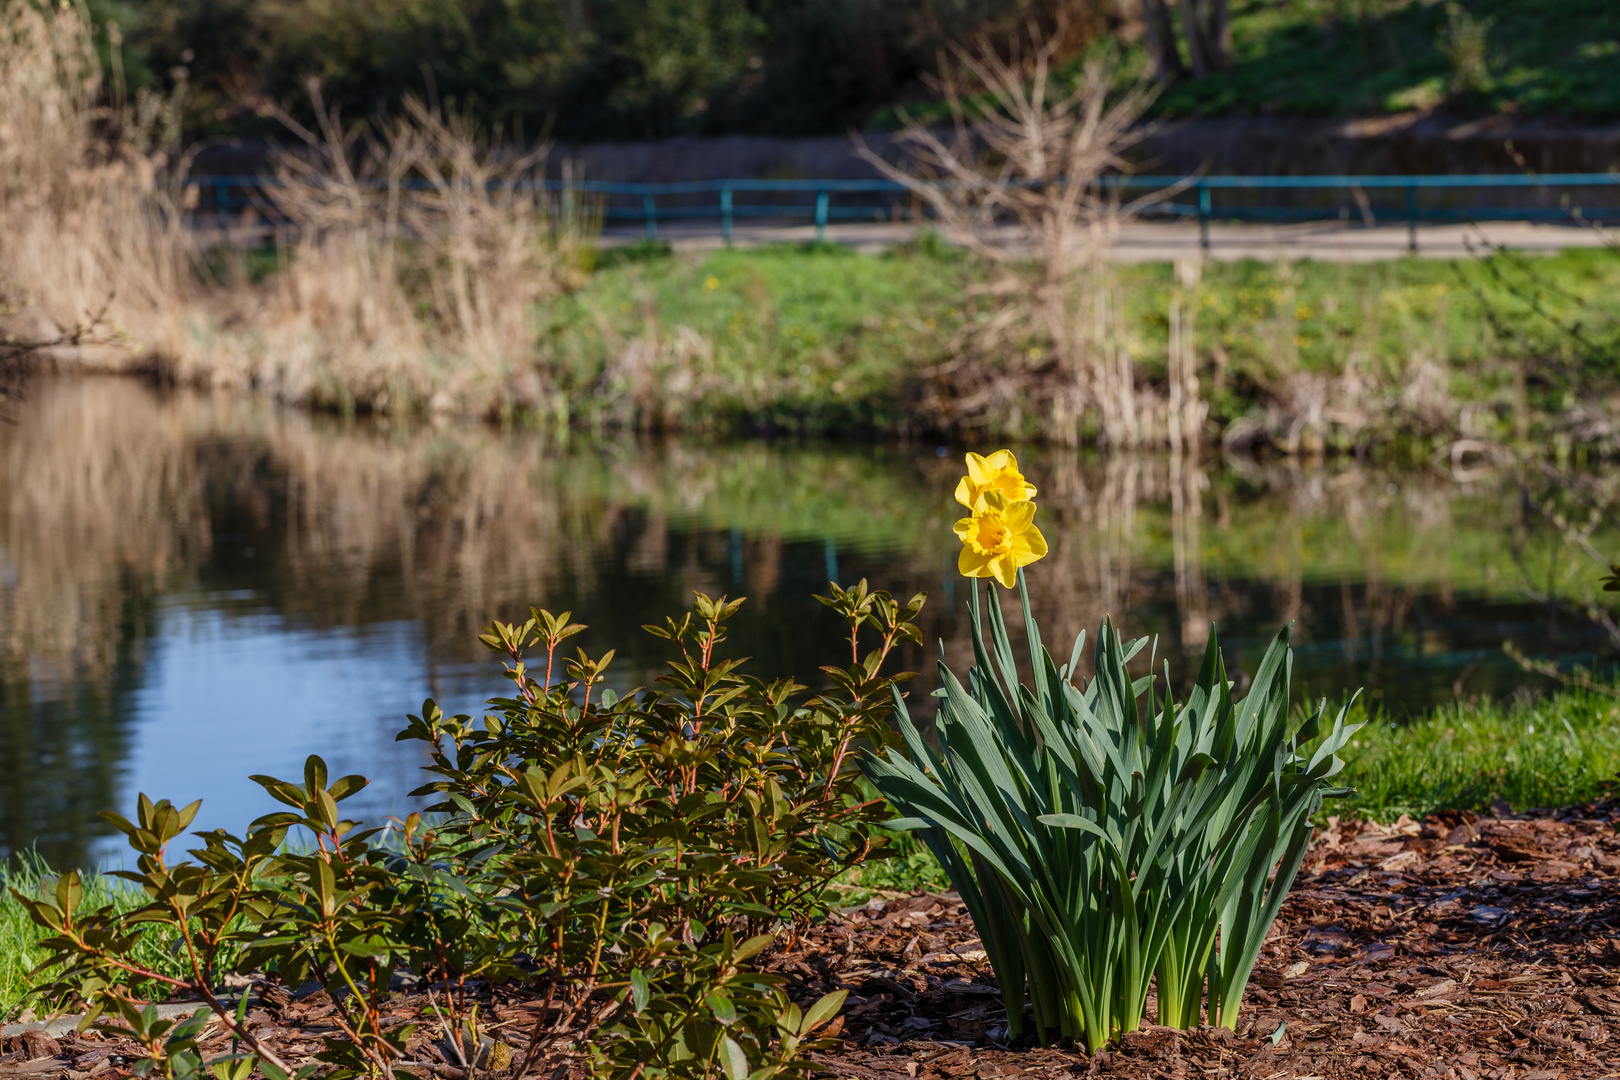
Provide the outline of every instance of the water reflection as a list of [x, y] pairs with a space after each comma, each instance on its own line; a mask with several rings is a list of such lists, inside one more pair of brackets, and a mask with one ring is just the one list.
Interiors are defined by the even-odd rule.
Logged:
[[[491, 619], [516, 617], [531, 604], [570, 609], [592, 626], [586, 649], [617, 647], [620, 690], [656, 678], [663, 654], [639, 626], [682, 607], [693, 589], [750, 596], [731, 639], [761, 674], [808, 674], [839, 656], [838, 626], [811, 596], [831, 577], [932, 594], [925, 629], [957, 663], [967, 655], [950, 496], [960, 459], [924, 448], [572, 444], [466, 426], [407, 430], [314, 417], [235, 396], [158, 392], [132, 381], [40, 381], [0, 430], [0, 791], [0, 853], [32, 845], [61, 865], [102, 851], [94, 810], [130, 805], [136, 791], [206, 800], [201, 824], [237, 827], [270, 804], [241, 779], [253, 771], [292, 776], [310, 750], [378, 780], [366, 796], [373, 813], [399, 808], [414, 779], [414, 751], [391, 741], [401, 716], [428, 695], [465, 710], [501, 686], [473, 635]], [[1175, 670], [1188, 675], [1214, 621], [1234, 669], [1254, 660], [1281, 621], [1298, 623], [1296, 678], [1321, 695], [1364, 684], [1398, 711], [1461, 695], [1504, 693], [1524, 681], [1499, 648], [1506, 637], [1540, 654], [1593, 652], [1606, 640], [1575, 610], [1598, 570], [1539, 524], [1509, 477], [1457, 482], [1442, 474], [1338, 465], [1213, 466], [1188, 460], [1028, 453], [1052, 554], [1038, 569], [1037, 613], [1059, 646], [1110, 612], [1132, 633], [1156, 633]], [[912, 649], [905, 663], [924, 668], [932, 651]]]

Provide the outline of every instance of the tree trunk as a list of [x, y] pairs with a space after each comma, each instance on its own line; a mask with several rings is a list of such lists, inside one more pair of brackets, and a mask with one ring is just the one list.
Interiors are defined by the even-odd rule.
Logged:
[[1218, 70], [1227, 70], [1231, 65], [1232, 39], [1229, 12], [1229, 0], [1207, 0], [1212, 4], [1211, 17], [1211, 40], [1214, 47], [1214, 59]]
[[1146, 28], [1150, 50], [1154, 63], [1156, 79], [1163, 85], [1170, 85], [1184, 77], [1187, 73], [1178, 49], [1173, 20], [1164, 0], [1140, 0], [1142, 16]]
[[1189, 59], [1195, 76], [1201, 77], [1230, 67], [1230, 34], [1228, 0], [1179, 0], [1184, 32], [1187, 39]]

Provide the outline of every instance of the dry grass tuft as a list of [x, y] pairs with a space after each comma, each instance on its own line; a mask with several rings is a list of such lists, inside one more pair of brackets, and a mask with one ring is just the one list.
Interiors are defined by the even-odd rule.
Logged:
[[0, 294], [5, 334], [24, 346], [55, 339], [104, 311], [102, 331], [92, 343], [47, 351], [51, 359], [80, 366], [120, 368], [149, 364], [151, 355], [183, 351], [194, 298], [187, 235], [168, 180], [184, 168], [184, 161], [163, 144], [175, 130], [173, 102], [145, 95], [115, 113], [101, 106], [101, 71], [84, 13], [73, 6], [52, 10], [24, 0], [8, 0], [0, 9], [0, 99], [6, 103], [0, 122], [0, 226], [8, 240], [0, 251]]
[[1049, 35], [1031, 24], [1025, 40], [1015, 38], [1002, 47], [984, 37], [971, 49], [956, 46], [937, 86], [954, 120], [949, 132], [912, 119], [897, 137], [913, 158], [911, 169], [897, 168], [860, 143], [862, 157], [931, 206], [943, 234], [995, 268], [990, 281], [975, 297], [978, 309], [953, 347], [954, 358], [936, 370], [925, 392], [931, 422], [940, 427], [1018, 430], [1034, 417], [1053, 442], [1079, 443], [1091, 430], [1108, 445], [1178, 444], [1199, 408], [1176, 392], [1177, 415], [1143, 385], [1121, 334], [1123, 299], [1106, 257], [1123, 222], [1164, 192], [1123, 204], [1101, 178], [1125, 167], [1124, 152], [1149, 132], [1139, 122], [1155, 93], [1146, 82], [1116, 93], [1117, 66], [1105, 60], [1089, 62], [1073, 88], [1062, 87], [1051, 67], [1066, 38], [1064, 24]]
[[546, 146], [515, 153], [480, 145], [470, 119], [436, 112], [414, 101], [375, 138], [358, 145], [310, 86], [320, 125], [318, 133], [302, 129], [289, 117], [282, 118], [306, 143], [304, 154], [280, 154], [272, 203], [278, 215], [294, 223], [285, 268], [263, 298], [258, 323], [273, 329], [279, 363], [254, 375], [288, 398], [344, 407], [359, 405], [383, 411], [425, 402], [433, 409], [489, 415], [504, 409], [555, 412], [564, 407], [536, 355], [536, 305], [579, 283], [595, 221], [527, 182], [544, 164]]
[[0, 198], [0, 224], [9, 240], [0, 253], [4, 331], [21, 344], [51, 340], [106, 309], [94, 343], [41, 352], [60, 366], [153, 370], [179, 381], [267, 389], [292, 402], [393, 412], [426, 409], [481, 415], [558, 408], [557, 394], [537, 356], [535, 305], [576, 283], [595, 223], [587, 208], [569, 209], [526, 183], [544, 161], [545, 146], [518, 152], [480, 143], [470, 121], [413, 103], [369, 141], [354, 138], [316, 96], [318, 132], [291, 126], [307, 145], [281, 157], [270, 209], [286, 224], [279, 237], [284, 270], [263, 283], [199, 272], [203, 254], [184, 218], [188, 157], [175, 149], [177, 102], [143, 96], [126, 106], [108, 108], [87, 16], [77, 8], [46, 9], [30, 0], [3, 0], [0, 11]]

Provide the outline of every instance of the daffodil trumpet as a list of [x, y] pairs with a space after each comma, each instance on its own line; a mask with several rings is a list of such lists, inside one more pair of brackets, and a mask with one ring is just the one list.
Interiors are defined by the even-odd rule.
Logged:
[[954, 531], [963, 544], [957, 566], [963, 575], [974, 578], [991, 577], [1009, 590], [1016, 586], [1018, 570], [1044, 557], [1048, 550], [1047, 541], [1033, 522], [1036, 511], [1035, 503], [1026, 500], [1010, 501], [996, 490], [979, 493], [971, 516], [958, 520]]

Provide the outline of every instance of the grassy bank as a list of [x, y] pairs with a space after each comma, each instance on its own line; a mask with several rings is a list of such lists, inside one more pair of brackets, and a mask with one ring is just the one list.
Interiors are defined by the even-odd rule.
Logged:
[[1359, 733], [1346, 757], [1345, 783], [1357, 789], [1344, 808], [1350, 813], [1388, 822], [1403, 813], [1417, 817], [1441, 809], [1487, 810], [1498, 799], [1519, 810], [1577, 804], [1613, 794], [1620, 779], [1620, 698], [1577, 688], [1528, 703], [1457, 703], [1405, 724], [1376, 719]]
[[[1249, 262], [1208, 264], [1192, 290], [1178, 286], [1170, 264], [1123, 265], [1115, 271], [1123, 306], [1110, 315], [1108, 331], [1132, 359], [1148, 391], [1167, 376], [1172, 301], [1191, 305], [1190, 335], [1211, 437], [1263, 438], [1289, 450], [1348, 447], [1414, 433], [1420, 437], [1513, 439], [1557, 434], [1569, 426], [1576, 382], [1606, 393], [1620, 389], [1610, 358], [1620, 352], [1620, 253], [1583, 249], [1544, 259], [1502, 254], [1488, 261], [1407, 260], [1363, 265]], [[555, 384], [580, 423], [591, 425], [905, 433], [929, 426], [925, 405], [932, 383], [972, 324], [997, 318], [998, 307], [973, 291], [984, 282], [977, 263], [926, 240], [872, 256], [828, 245], [673, 255], [645, 250], [610, 257], [579, 290], [547, 308], [544, 347]], [[992, 423], [1008, 435], [1053, 438], [1044, 417], [1023, 412], [1013, 399]], [[1049, 344], [1034, 336], [1015, 345], [1036, 364]]]
[[[1406, 812], [1417, 819], [1432, 811], [1454, 808], [1485, 812], [1499, 800], [1518, 810], [1578, 804], [1611, 794], [1620, 771], [1620, 697], [1574, 689], [1532, 701], [1457, 703], [1401, 725], [1376, 718], [1357, 735], [1346, 754], [1345, 783], [1356, 788], [1356, 795], [1327, 810], [1387, 822]], [[27, 1002], [30, 969], [44, 957], [37, 945], [39, 934], [10, 893], [0, 893], [0, 1017], [10, 1017]], [[908, 847], [895, 859], [871, 864], [853, 877], [851, 896], [859, 898], [868, 890], [946, 887], [944, 879], [933, 859], [918, 848]], [[112, 878], [91, 876], [86, 902], [134, 906], [134, 897]], [[51, 882], [41, 866], [28, 865], [0, 879], [0, 884], [30, 893]], [[150, 964], [170, 964], [161, 941], [148, 942]]]
[[[1426, 0], [1232, 0], [1230, 7], [1230, 64], [1197, 78], [1189, 71], [1162, 90], [1151, 111], [1160, 118], [1259, 116], [1362, 117], [1439, 110], [1456, 117], [1546, 117], [1565, 122], [1608, 122], [1620, 115], [1620, 95], [1609, 72], [1620, 49], [1620, 11], [1603, 0], [1470, 0], [1455, 5]], [[1112, 39], [1124, 58], [1123, 73], [1134, 78], [1153, 71], [1145, 33]], [[868, 124], [878, 130], [900, 126], [900, 106], [879, 107]], [[909, 102], [905, 106], [911, 114], [944, 117], [942, 104]], [[1186, 63], [1185, 33], [1178, 28], [1178, 47]]]

